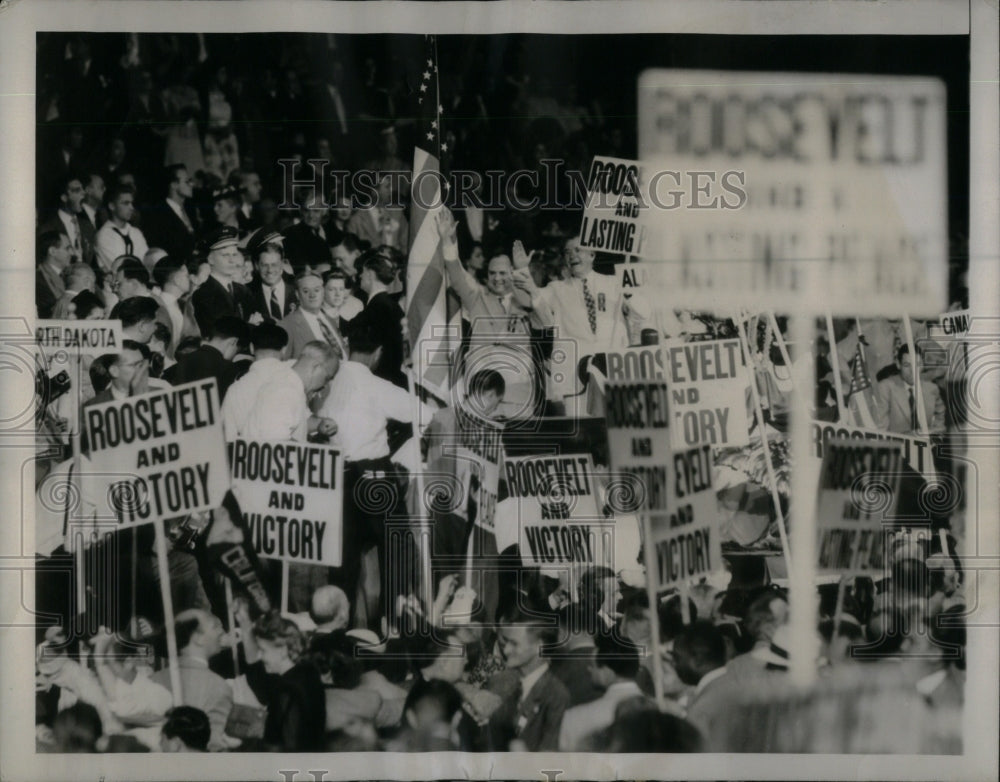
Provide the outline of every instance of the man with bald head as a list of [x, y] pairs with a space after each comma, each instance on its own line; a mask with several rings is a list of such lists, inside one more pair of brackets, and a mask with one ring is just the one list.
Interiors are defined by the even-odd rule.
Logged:
[[259, 390], [247, 417], [243, 435], [246, 439], [268, 441], [289, 441], [306, 442], [310, 434], [318, 434], [330, 438], [338, 429], [333, 419], [311, 416], [310, 401], [323, 391], [337, 373], [340, 361], [333, 346], [326, 342], [314, 341], [306, 344], [293, 365], [283, 364]]
[[327, 585], [319, 588], [312, 595], [309, 613], [310, 617], [316, 625], [314, 636], [330, 633], [347, 628], [350, 612], [350, 604], [344, 591], [335, 585]]
[[[238, 745], [240, 741], [224, 736], [224, 729], [233, 704], [232, 691], [223, 678], [209, 669], [209, 660], [220, 652], [230, 643], [222, 623], [217, 617], [207, 611], [199, 609], [189, 609], [176, 614], [175, 627], [181, 683], [182, 703], [177, 705], [191, 706], [202, 710], [208, 715], [211, 728], [210, 751], [221, 751]], [[169, 668], [165, 668], [152, 675], [151, 680], [167, 688], [171, 688]]]

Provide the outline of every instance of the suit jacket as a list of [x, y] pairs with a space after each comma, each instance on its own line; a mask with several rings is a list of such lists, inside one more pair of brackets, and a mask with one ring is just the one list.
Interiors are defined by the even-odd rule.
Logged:
[[234, 294], [230, 295], [229, 291], [212, 275], [197, 289], [191, 297], [195, 318], [202, 335], [208, 335], [216, 319], [223, 316], [234, 316], [247, 321], [253, 310], [252, 298], [245, 286], [239, 283], [233, 283]]
[[303, 223], [299, 223], [288, 228], [283, 232], [284, 240], [283, 245], [286, 258], [295, 269], [320, 262], [332, 262], [332, 252], [327, 240], [316, 234], [313, 230]]
[[520, 739], [531, 752], [558, 750], [560, 726], [569, 701], [569, 695], [560, 680], [549, 671], [545, 672], [519, 705], [520, 683], [517, 672], [508, 670], [500, 673], [490, 679], [485, 688], [504, 696], [504, 700], [491, 717], [488, 727], [491, 739], [491, 745], [494, 750], [506, 750], [512, 737]]
[[190, 382], [215, 377], [217, 381], [220, 400], [224, 398], [227, 390], [238, 377], [238, 371], [235, 364], [227, 359], [215, 348], [209, 345], [203, 345], [194, 351], [181, 356], [177, 363], [164, 371], [163, 378], [172, 385], [179, 385]]
[[165, 324], [171, 331], [171, 341], [168, 346], [167, 355], [173, 359], [178, 344], [183, 338], [191, 336], [201, 337], [201, 333], [195, 318], [192, 302], [190, 297], [178, 302], [183, 318], [181, 329], [179, 333], [175, 333], [175, 328], [169, 312], [161, 298], [154, 293], [152, 297], [159, 305], [156, 315], [156, 320]]
[[[191, 258], [196, 247], [196, 236], [193, 230], [189, 231], [182, 220], [174, 211], [164, 198], [143, 211], [143, 232], [149, 247], [158, 247], [164, 250], [173, 258], [183, 262]], [[188, 212], [193, 229], [196, 224], [195, 218]]]
[[[94, 263], [95, 251], [96, 229], [82, 210], [78, 217], [78, 221], [80, 228], [81, 254], [78, 260], [91, 265]], [[52, 217], [39, 227], [38, 234], [50, 231], [69, 235], [65, 225], [57, 214]]]
[[[252, 301], [252, 312], [257, 312], [266, 320], [275, 320], [271, 312], [269, 304], [265, 297], [263, 282], [259, 277], [255, 276], [253, 280], [247, 285]], [[298, 302], [293, 280], [286, 275], [284, 279], [285, 290], [284, 295], [284, 300], [281, 304], [282, 310], [282, 317], [288, 316], [297, 306]]]
[[[879, 407], [876, 417], [876, 424], [881, 430], [905, 434], [916, 434], [911, 424], [908, 387], [900, 375], [894, 375], [877, 383], [876, 390], [879, 401]], [[943, 432], [945, 428], [945, 404], [937, 387], [929, 380], [920, 380], [927, 425], [931, 433]], [[916, 387], [913, 391], [916, 400]]]
[[351, 320], [349, 331], [368, 329], [382, 348], [382, 356], [377, 367], [373, 368], [373, 374], [389, 381], [403, 388], [407, 387], [406, 378], [401, 369], [404, 355], [404, 343], [402, 329], [403, 312], [396, 300], [388, 292], [382, 291], [371, 298], [361, 313]]
[[[301, 309], [296, 309], [278, 323], [289, 333], [290, 356], [297, 359], [306, 343], [323, 338], [314, 333]], [[338, 324], [332, 324], [336, 333]], [[334, 348], [340, 348], [335, 343]]]
[[65, 292], [65, 286], [60, 276], [47, 266], [43, 264], [36, 268], [36, 279], [35, 296], [38, 319], [46, 319], [51, 318], [54, 307]]
[[446, 262], [449, 283], [461, 300], [465, 309], [469, 314], [473, 336], [492, 335], [503, 337], [512, 334], [530, 336], [532, 329], [540, 330], [552, 325], [551, 320], [545, 318], [549, 314], [545, 306], [538, 312], [524, 307], [518, 300], [517, 295], [512, 295], [505, 306], [497, 295], [490, 293], [486, 287], [474, 285], [458, 260]]

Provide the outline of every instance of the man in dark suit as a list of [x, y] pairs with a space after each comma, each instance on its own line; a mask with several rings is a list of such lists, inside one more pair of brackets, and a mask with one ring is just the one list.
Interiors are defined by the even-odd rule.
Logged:
[[253, 171], [242, 171], [238, 170], [230, 173], [230, 184], [238, 188], [240, 204], [236, 214], [240, 232], [245, 236], [258, 229], [261, 225], [261, 219], [258, 206], [262, 195], [262, 186], [259, 174]]
[[264, 320], [279, 321], [291, 313], [297, 306], [297, 299], [293, 280], [283, 273], [283, 254], [281, 234], [267, 229], [262, 229], [253, 235], [247, 245], [247, 250], [255, 266], [256, 274], [247, 287], [251, 295], [253, 312], [259, 313]]
[[196, 228], [194, 218], [188, 210], [188, 203], [193, 194], [192, 186], [193, 180], [186, 167], [180, 163], [165, 168], [166, 193], [164, 198], [143, 210], [143, 229], [148, 245], [166, 250], [168, 255], [183, 262], [192, 257], [196, 243]]
[[38, 317], [44, 319], [52, 317], [53, 309], [65, 292], [65, 284], [61, 276], [71, 261], [71, 249], [69, 239], [65, 233], [50, 231], [42, 233], [36, 240], [36, 249], [38, 264], [36, 275], [36, 287], [35, 292], [36, 308]]
[[242, 275], [243, 259], [238, 247], [238, 231], [229, 227], [220, 227], [207, 237], [205, 248], [211, 275], [191, 296], [198, 327], [203, 335], [211, 333], [213, 323], [218, 317], [230, 316], [249, 322], [253, 310], [252, 298], [245, 286], [235, 281]]
[[395, 298], [388, 293], [388, 286], [395, 282], [397, 271], [392, 248], [382, 247], [368, 251], [360, 260], [360, 287], [367, 295], [367, 303], [364, 310], [350, 322], [350, 331], [368, 331], [382, 348], [381, 360], [372, 370], [375, 375], [402, 387], [407, 388], [406, 377], [402, 370], [404, 347], [402, 326], [403, 312]]
[[247, 325], [241, 320], [231, 316], [224, 316], [214, 320], [207, 340], [195, 350], [181, 356], [175, 364], [165, 371], [163, 377], [174, 386], [211, 377], [216, 377], [221, 401], [229, 387], [238, 378], [238, 369], [232, 360], [239, 350], [239, 344], [247, 342]]
[[94, 260], [96, 231], [88, 219], [84, 219], [82, 205], [85, 195], [84, 187], [80, 178], [75, 175], [71, 175], [63, 181], [59, 210], [39, 228], [39, 233], [53, 231], [65, 233], [70, 240], [71, 252], [75, 260], [92, 265]]
[[537, 616], [514, 612], [501, 619], [498, 641], [507, 666], [506, 670], [492, 677], [486, 684], [487, 689], [501, 696], [503, 702], [491, 716], [488, 726], [491, 748], [496, 751], [516, 749], [534, 752], [557, 750], [562, 719], [569, 702], [569, 696], [565, 687], [549, 669], [548, 661], [541, 656], [542, 646], [556, 642], [555, 627]]
[[284, 231], [284, 248], [286, 257], [296, 273], [306, 266], [332, 262], [332, 252], [323, 223], [329, 209], [322, 205], [319, 196], [314, 196], [300, 208], [301, 221]]

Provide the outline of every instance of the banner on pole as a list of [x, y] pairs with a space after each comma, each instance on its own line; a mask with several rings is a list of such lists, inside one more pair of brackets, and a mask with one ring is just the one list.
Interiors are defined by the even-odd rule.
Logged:
[[117, 353], [122, 349], [123, 335], [121, 321], [116, 319], [106, 320], [40, 320], [36, 322], [35, 335], [37, 343], [44, 351], [51, 352], [62, 349], [83, 355], [94, 356]]
[[641, 250], [639, 225], [640, 215], [647, 205], [639, 193], [640, 173], [638, 161], [610, 157], [594, 156], [587, 184], [588, 193], [579, 238], [580, 246], [594, 251], [626, 255], [639, 255]]
[[643, 213], [644, 255], [661, 261], [653, 265], [659, 286], [692, 308], [730, 310], [749, 303], [788, 312], [813, 306], [807, 291], [818, 291], [827, 310], [881, 317], [940, 312], [947, 303], [947, 229], [946, 98], [943, 82], [929, 78], [769, 72], [763, 73], [662, 69], [646, 71], [639, 79], [638, 98], [641, 191], [651, 202]]
[[900, 444], [902, 450], [902, 462], [924, 477], [928, 482], [937, 479], [934, 458], [935, 447], [930, 438], [884, 432], [815, 420], [811, 422], [813, 450], [815, 457], [819, 459], [824, 458], [826, 445], [832, 438], [848, 438], [854, 440], [881, 441]]
[[885, 539], [883, 521], [894, 516], [901, 474], [902, 450], [898, 443], [867, 441], [839, 437], [828, 440], [825, 444], [817, 497], [818, 567], [820, 574], [852, 575], [882, 571], [885, 559]]
[[668, 510], [668, 477], [667, 466], [670, 462], [668, 387], [662, 352], [659, 345], [607, 352], [607, 381], [605, 386], [606, 424], [610, 460], [617, 474], [630, 477], [635, 512], [664, 512]]
[[519, 547], [523, 563], [529, 566], [549, 567], [571, 563], [590, 564], [603, 564], [601, 526], [602, 522], [592, 460], [589, 454], [531, 456], [505, 459], [504, 475], [509, 495], [518, 501]]
[[230, 466], [234, 489], [238, 494], [245, 525], [257, 556], [292, 563], [338, 567], [342, 564], [343, 512], [343, 463], [341, 451], [331, 446], [308, 443], [251, 441], [238, 439], [229, 444]]
[[462, 483], [466, 500], [475, 505], [470, 508], [476, 526], [495, 534], [495, 512], [499, 486], [503, 425], [494, 421], [480, 417], [457, 406], [456, 413], [459, 431], [459, 440], [454, 462], [456, 478]]
[[671, 444], [676, 450], [705, 444], [717, 447], [741, 447], [750, 443], [747, 409], [749, 379], [739, 339], [693, 342], [671, 341], [663, 345], [664, 361], [669, 372], [668, 379], [672, 409], [671, 420]]
[[83, 410], [84, 428], [90, 461], [95, 472], [120, 475], [121, 479], [111, 481], [110, 503], [120, 524], [129, 525], [173, 518], [216, 508], [221, 505], [230, 483], [227, 466], [216, 380], [211, 378], [120, 400], [86, 406]]

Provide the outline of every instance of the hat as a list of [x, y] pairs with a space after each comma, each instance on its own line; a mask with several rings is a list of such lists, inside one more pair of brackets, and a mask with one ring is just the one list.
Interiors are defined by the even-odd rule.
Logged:
[[281, 244], [284, 238], [282, 234], [270, 228], [259, 228], [250, 235], [246, 240], [245, 246], [248, 253], [255, 257], [267, 244]]
[[208, 233], [203, 242], [203, 249], [205, 254], [222, 248], [231, 245], [238, 245], [239, 235], [237, 229], [227, 226], [222, 226]]
[[239, 190], [237, 187], [228, 185], [222, 185], [212, 190], [212, 198], [213, 202], [222, 199], [228, 198], [236, 201], [240, 200]]
[[360, 629], [353, 629], [346, 632], [346, 636], [356, 639], [359, 643], [359, 645], [375, 653], [384, 653], [386, 649], [386, 644], [381, 641], [375, 632], [362, 628]]

